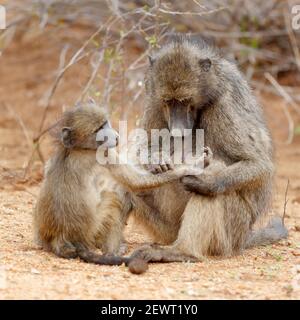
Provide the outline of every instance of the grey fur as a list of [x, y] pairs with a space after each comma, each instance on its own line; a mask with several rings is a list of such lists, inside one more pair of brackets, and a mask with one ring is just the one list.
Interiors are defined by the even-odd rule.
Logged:
[[[168, 102], [174, 99], [178, 102], [189, 101], [181, 104], [183, 108], [196, 107], [197, 115], [194, 119], [194, 128], [205, 129], [205, 145], [211, 148], [215, 158], [199, 177], [189, 176], [139, 197], [156, 213], [149, 220], [149, 213], [143, 214], [141, 210], [135, 213], [137, 220], [146, 227], [156, 241], [166, 246], [152, 246], [138, 249], [134, 256], [153, 261], [184, 261], [193, 258], [200, 259], [204, 255], [215, 255], [228, 256], [239, 253], [246, 247], [273, 242], [286, 236], [286, 230], [283, 225], [268, 227], [261, 232], [261, 238], [251, 231], [256, 219], [267, 213], [271, 201], [274, 169], [272, 140], [261, 109], [244, 78], [236, 66], [223, 58], [217, 50], [202, 40], [195, 42], [184, 36], [180, 36], [160, 49], [153, 57], [153, 61], [146, 74], [146, 90], [147, 104], [143, 119], [143, 126], [150, 133], [151, 129], [170, 128], [165, 109], [173, 106]], [[198, 61], [208, 61], [212, 63], [201, 68]]]

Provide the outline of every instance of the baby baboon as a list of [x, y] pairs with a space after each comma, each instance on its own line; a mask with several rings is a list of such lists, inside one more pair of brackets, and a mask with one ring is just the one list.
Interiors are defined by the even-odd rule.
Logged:
[[[110, 181], [111, 185], [100, 195], [100, 186], [111, 179], [109, 173], [103, 168], [97, 165], [96, 158], [97, 143], [96, 138], [97, 131], [108, 125], [107, 118], [103, 110], [90, 104], [85, 108], [79, 107], [65, 113], [60, 123], [62, 125], [56, 153], [48, 162], [45, 169], [45, 179], [43, 183], [34, 213], [34, 227], [36, 239], [43, 247], [64, 258], [74, 258], [78, 256], [85, 260], [92, 259], [92, 253], [87, 252], [96, 245], [106, 253], [114, 254], [118, 253], [122, 236], [123, 226], [126, 220], [126, 208], [124, 207], [126, 195], [116, 182]], [[108, 256], [94, 256], [94, 261], [103, 264], [119, 264], [126, 262], [123, 258]]]
[[[274, 168], [272, 141], [264, 119], [262, 110], [255, 99], [246, 81], [234, 64], [226, 60], [212, 47], [202, 40], [195, 41], [185, 36], [178, 36], [161, 48], [150, 60], [150, 65], [146, 75], [146, 86], [147, 104], [144, 115], [143, 126], [150, 133], [151, 129], [192, 129], [204, 129], [204, 143], [211, 148], [215, 159], [198, 177], [190, 175], [172, 183], [145, 194], [141, 199], [157, 213], [149, 219], [149, 214], [143, 214], [141, 210], [134, 213], [136, 217], [155, 237], [155, 241], [166, 245], [141, 248], [132, 256], [144, 258], [150, 261], [178, 261], [189, 260], [190, 255], [200, 260], [203, 255], [219, 255], [228, 256], [239, 252], [246, 247], [273, 242], [287, 236], [287, 232], [282, 223], [272, 223], [268, 228], [256, 231], [250, 231], [257, 218], [265, 214], [270, 203]], [[155, 171], [164, 171], [163, 167], [158, 167]], [[219, 169], [214, 170], [215, 163]]]
[[[112, 180], [111, 175], [126, 188], [133, 191], [140, 191], [159, 186], [182, 177], [190, 172], [196, 172], [187, 165], [180, 166], [175, 170], [158, 175], [153, 175], [146, 171], [140, 172], [130, 165], [107, 164], [108, 171], [96, 161], [96, 151], [99, 146], [105, 148], [114, 148], [117, 143], [117, 133], [110, 126], [104, 110], [92, 103], [85, 106], [76, 108], [65, 113], [60, 123], [62, 127], [56, 153], [48, 162], [45, 172], [45, 179], [42, 186], [34, 215], [34, 228], [37, 241], [45, 248], [64, 258], [74, 258], [78, 256], [85, 261], [99, 264], [116, 265], [123, 263], [129, 264], [133, 273], [146, 269], [142, 262], [136, 264], [129, 258], [114, 256], [99, 255], [91, 251], [95, 246], [102, 249], [103, 253], [117, 254], [120, 246], [123, 227], [130, 209], [130, 200], [125, 189]], [[104, 129], [109, 131], [115, 142], [108, 146], [102, 141], [96, 141], [97, 134]], [[116, 150], [112, 149], [107, 154], [113, 154]], [[101, 184], [102, 191], [100, 196]]]

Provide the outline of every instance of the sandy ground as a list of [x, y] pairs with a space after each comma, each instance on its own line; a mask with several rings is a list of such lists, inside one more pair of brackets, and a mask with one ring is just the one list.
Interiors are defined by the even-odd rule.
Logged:
[[[53, 80], [53, 71], [57, 68], [59, 48], [48, 39], [46, 44], [38, 38], [34, 41], [24, 40], [8, 49], [0, 59], [0, 100], [6, 102], [8, 109], [1, 105], [0, 116], [0, 299], [238, 299], [300, 299], [300, 142], [298, 136], [292, 144], [287, 146], [281, 143], [286, 135], [287, 126], [282, 110], [282, 101], [275, 97], [269, 96], [258, 97], [262, 100], [274, 136], [277, 148], [277, 175], [272, 214], [282, 214], [287, 180], [290, 180], [287, 210], [285, 221], [290, 233], [289, 238], [278, 244], [245, 251], [243, 255], [227, 259], [209, 259], [202, 263], [191, 264], [185, 263], [159, 264], [151, 265], [147, 273], [140, 276], [131, 275], [125, 267], [110, 267], [90, 265], [76, 260], [70, 261], [58, 258], [52, 254], [40, 250], [34, 245], [32, 237], [32, 213], [42, 176], [42, 166], [36, 161], [29, 176], [24, 182], [20, 177], [31, 153], [25, 135], [31, 137], [37, 128], [42, 111], [39, 107], [39, 101]], [[50, 120], [58, 116], [62, 106], [72, 102], [81, 82], [86, 77], [84, 69], [77, 67], [68, 73], [50, 108]], [[125, 231], [130, 250], [149, 240], [143, 231], [130, 221]], [[49, 140], [43, 142], [43, 154], [49, 155]]]

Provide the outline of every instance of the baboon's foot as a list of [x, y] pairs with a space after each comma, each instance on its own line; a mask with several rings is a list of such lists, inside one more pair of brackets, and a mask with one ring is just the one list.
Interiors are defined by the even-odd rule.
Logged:
[[104, 243], [99, 243], [101, 242], [96, 243], [96, 248], [100, 249], [102, 252], [102, 254], [115, 255], [122, 255], [126, 254], [127, 250], [128, 250], [128, 246], [126, 242], [116, 243], [115, 243], [107, 241]]
[[199, 262], [200, 260], [194, 257], [189, 255], [182, 252], [177, 248], [176, 247], [168, 246], [151, 245], [149, 246], [144, 246], [138, 249], [133, 253], [131, 257], [140, 259], [144, 260], [148, 262], [160, 262], [164, 263], [175, 262]]
[[123, 256], [121, 255], [125, 255], [128, 250], [128, 246], [126, 242], [122, 242], [118, 251], [117, 254]]
[[57, 248], [56, 247], [55, 253], [60, 257], [68, 259], [73, 259], [77, 257], [78, 256], [76, 250], [75, 246], [74, 246], [70, 243], [65, 243]]

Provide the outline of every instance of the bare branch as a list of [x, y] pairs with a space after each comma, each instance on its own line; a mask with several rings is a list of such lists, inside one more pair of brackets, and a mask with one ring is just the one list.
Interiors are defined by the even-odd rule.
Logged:
[[20, 126], [23, 132], [26, 139], [26, 140], [28, 147], [31, 147], [32, 143], [32, 141], [30, 137], [29, 133], [21, 117], [14, 111], [12, 107], [8, 105], [4, 102], [1, 102], [1, 104], [10, 114]]
[[265, 76], [268, 81], [277, 89], [281, 96], [285, 99], [287, 103], [291, 105], [298, 114], [300, 115], [300, 111], [299, 107], [295, 102], [291, 96], [291, 95], [287, 93], [287, 92], [275, 79], [270, 73], [265, 73]]
[[282, 221], [283, 225], [284, 225], [284, 221], [286, 216], [286, 209], [288, 201], [287, 197], [289, 186], [289, 179], [288, 179], [286, 188], [285, 193], [284, 208], [283, 212]]
[[219, 12], [223, 10], [228, 9], [228, 7], [222, 7], [215, 9], [206, 11], [198, 12], [186, 11], [188, 12], [174, 11], [166, 10], [162, 8], [159, 8], [159, 11], [166, 14], [175, 15], [182, 15], [199, 16], [203, 16], [213, 14]]
[[[287, 144], [289, 144], [292, 142], [294, 135], [294, 123], [291, 115], [288, 109], [288, 104], [290, 104], [286, 99], [287, 103], [284, 104], [283, 110], [286, 117], [288, 121], [288, 137], [286, 141]], [[271, 83], [278, 91], [282, 96], [285, 100], [286, 97], [284, 93], [283, 95], [283, 90], [276, 80], [268, 73], [265, 74], [266, 79], [270, 81]]]

